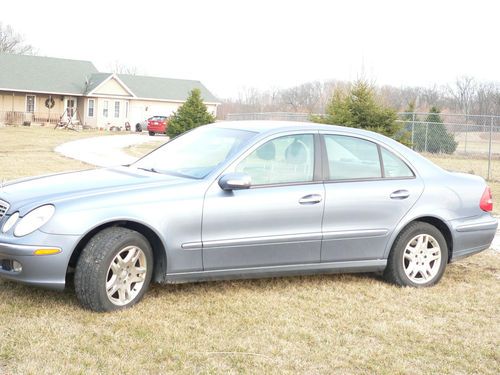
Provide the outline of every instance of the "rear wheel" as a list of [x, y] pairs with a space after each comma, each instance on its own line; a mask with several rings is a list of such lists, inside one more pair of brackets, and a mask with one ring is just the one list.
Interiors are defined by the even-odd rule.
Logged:
[[93, 237], [83, 250], [77, 264], [75, 275], [75, 289], [77, 297], [83, 306], [95, 311], [110, 311], [132, 306], [142, 298], [148, 287], [151, 279], [153, 266], [153, 257], [150, 245], [146, 239], [139, 233], [125, 228], [114, 227], [105, 229]]
[[387, 266], [383, 276], [390, 282], [403, 286], [424, 287], [434, 285], [440, 280], [444, 273], [448, 258], [448, 249], [446, 241], [441, 232], [435, 227], [427, 223], [421, 222], [414, 222], [402, 231], [396, 240], [389, 256]]
[[156, 135], [155, 134], [155, 132], [151, 131], [149, 131], [149, 135], [152, 136]]

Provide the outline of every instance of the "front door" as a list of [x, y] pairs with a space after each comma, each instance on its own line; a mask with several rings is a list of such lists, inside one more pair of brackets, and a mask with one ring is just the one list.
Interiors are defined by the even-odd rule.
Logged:
[[66, 120], [68, 121], [73, 118], [76, 112], [76, 98], [70, 97], [66, 97], [65, 100], [65, 112]]
[[320, 182], [315, 183], [313, 179], [315, 166], [315, 135], [312, 133], [281, 136], [263, 143], [230, 170], [248, 174], [252, 180], [252, 188], [244, 190], [222, 191], [216, 180], [206, 193], [203, 214], [202, 235], [203, 249], [203, 265], [205, 270], [244, 268], [312, 263], [320, 262], [321, 234], [321, 227], [324, 199], [324, 185]]
[[341, 135], [331, 135], [325, 134], [324, 138], [327, 155], [327, 162], [325, 188], [325, 213], [323, 223], [323, 241], [321, 258], [322, 262], [382, 259], [391, 234], [396, 226], [420, 196], [424, 186], [422, 181], [401, 158], [387, 149], [365, 139]]

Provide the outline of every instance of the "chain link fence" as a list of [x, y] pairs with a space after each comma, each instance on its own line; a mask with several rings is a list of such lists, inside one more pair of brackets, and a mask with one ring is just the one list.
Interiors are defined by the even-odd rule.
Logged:
[[422, 113], [398, 113], [398, 120], [402, 125], [402, 130], [406, 131], [411, 147], [416, 151], [421, 153], [446, 169], [476, 174], [490, 180], [500, 180], [500, 116], [486, 115], [477, 115]]
[[[488, 115], [476, 115], [411, 112], [400, 112], [397, 120], [402, 126], [403, 136], [411, 148], [425, 156], [444, 168], [450, 170], [477, 174], [489, 180], [500, 180], [500, 116]], [[304, 113], [270, 112], [262, 113], [248, 113], [228, 114], [225, 120], [270, 120], [293, 121], [310, 121], [310, 114]]]

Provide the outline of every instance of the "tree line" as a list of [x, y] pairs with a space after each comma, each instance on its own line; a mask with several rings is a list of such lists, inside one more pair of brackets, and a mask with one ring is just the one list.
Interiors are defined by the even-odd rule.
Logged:
[[[429, 87], [399, 87], [371, 84], [380, 103], [399, 112], [407, 111], [410, 107], [419, 112], [429, 112], [432, 107], [440, 108], [442, 112], [455, 113], [470, 115], [500, 115], [500, 82], [481, 82], [470, 76], [462, 76], [457, 78], [455, 82], [445, 85]], [[235, 98], [223, 99], [217, 116], [222, 119], [229, 113], [268, 112], [293, 112], [319, 114], [324, 113], [335, 93], [350, 90], [354, 82], [334, 80], [309, 82], [291, 88], [281, 89], [258, 90], [253, 88], [242, 90]]]

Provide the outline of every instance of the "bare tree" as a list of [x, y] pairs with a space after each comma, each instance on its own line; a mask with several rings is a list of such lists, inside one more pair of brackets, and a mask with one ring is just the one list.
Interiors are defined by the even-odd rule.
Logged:
[[480, 83], [477, 87], [477, 93], [475, 102], [472, 110], [474, 114], [485, 115], [483, 114], [500, 115], [500, 83], [485, 82], [487, 83]]
[[22, 54], [31, 55], [35, 54], [35, 48], [27, 43], [26, 44], [22, 35], [14, 31], [10, 25], [5, 25], [0, 22], [0, 53]]
[[455, 87], [449, 87], [449, 91], [453, 97], [459, 109], [465, 113], [465, 116], [469, 114], [474, 98], [476, 94], [476, 85], [473, 77], [467, 76], [463, 76], [456, 79]]
[[[476, 82], [472, 77], [460, 77], [454, 85], [425, 87], [406, 87], [382, 86], [377, 88], [377, 92], [384, 104], [398, 111], [406, 111], [411, 103], [416, 112], [426, 112], [435, 105], [445, 112], [461, 112], [467, 115], [479, 114], [490, 115], [500, 115], [500, 82]], [[229, 113], [274, 112], [324, 113], [335, 92], [343, 92], [350, 88], [351, 82], [330, 80], [321, 82], [309, 82], [296, 86], [284, 89], [273, 88], [265, 92], [251, 87], [241, 91], [236, 99], [225, 99], [220, 107], [220, 113], [224, 116]], [[468, 121], [472, 120], [467, 117]]]
[[118, 61], [115, 61], [114, 63], [110, 65], [110, 69], [113, 73], [120, 74], [136, 75], [138, 74], [138, 70], [136, 66], [132, 66], [124, 64]]

